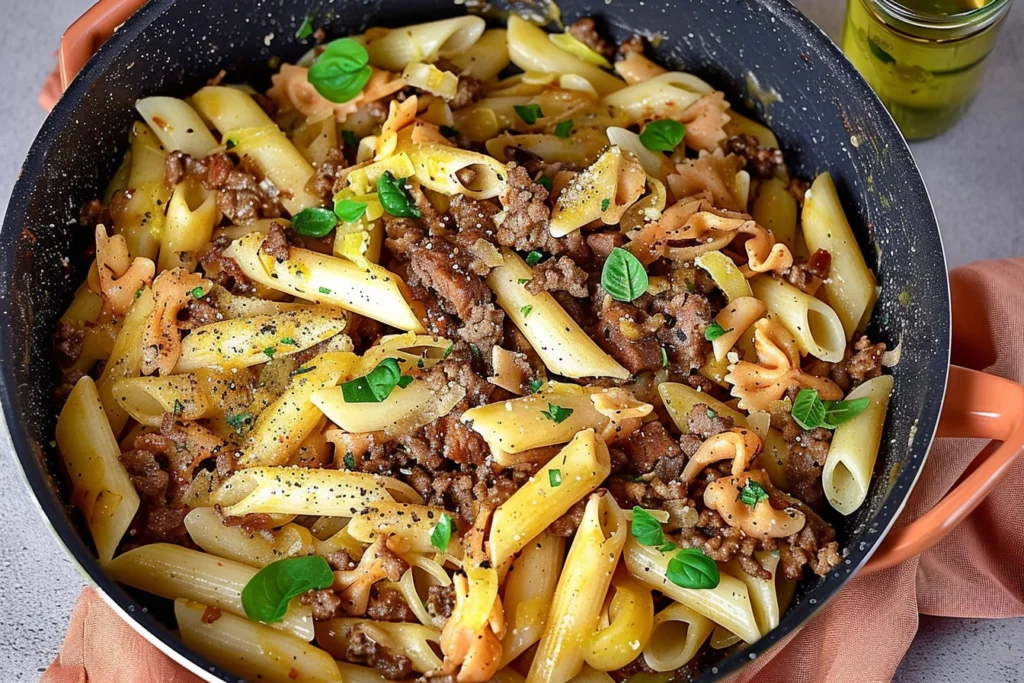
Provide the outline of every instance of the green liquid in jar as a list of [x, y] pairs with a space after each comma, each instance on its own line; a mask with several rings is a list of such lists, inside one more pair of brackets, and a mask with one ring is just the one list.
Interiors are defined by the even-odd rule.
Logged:
[[849, 0], [843, 35], [843, 49], [847, 56], [874, 89], [908, 139], [923, 139], [939, 134], [953, 125], [965, 112], [977, 94], [982, 78], [985, 60], [993, 46], [1001, 19], [1009, 5], [1008, 0]]

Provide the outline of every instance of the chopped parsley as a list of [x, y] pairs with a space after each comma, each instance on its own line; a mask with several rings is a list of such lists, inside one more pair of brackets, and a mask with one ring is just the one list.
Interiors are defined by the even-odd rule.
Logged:
[[549, 483], [552, 488], [559, 487], [562, 483], [562, 474], [560, 469], [554, 468], [549, 471]]
[[548, 409], [541, 411], [543, 416], [557, 424], [558, 424], [566, 420], [573, 413], [573, 409], [560, 406], [548, 402]]

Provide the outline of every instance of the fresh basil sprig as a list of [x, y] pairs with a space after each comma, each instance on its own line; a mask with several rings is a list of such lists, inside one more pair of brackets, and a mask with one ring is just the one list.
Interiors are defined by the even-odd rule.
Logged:
[[346, 199], [335, 202], [334, 211], [335, 215], [342, 221], [348, 223], [353, 223], [360, 219], [366, 212], [368, 203], [349, 199]]
[[656, 518], [644, 509], [634, 505], [631, 526], [631, 533], [638, 542], [646, 546], [656, 546], [662, 552], [672, 551], [676, 546], [668, 540], [664, 533], [662, 525]]
[[720, 574], [716, 563], [699, 548], [683, 548], [668, 563], [666, 577], [673, 583], [683, 588], [698, 589], [714, 589], [720, 584]]
[[602, 271], [601, 282], [602, 288], [613, 298], [619, 301], [630, 302], [638, 298], [647, 291], [649, 284], [648, 276], [642, 264], [631, 252], [619, 247], [614, 247], [606, 260]]
[[309, 207], [301, 211], [293, 217], [291, 227], [298, 234], [309, 237], [320, 238], [327, 236], [337, 224], [337, 217], [333, 211], [327, 209], [315, 207]]
[[333, 103], [342, 103], [350, 101], [358, 95], [368, 82], [372, 72], [367, 51], [361, 44], [349, 38], [342, 38], [327, 44], [324, 50], [309, 69], [307, 79], [320, 95]]
[[410, 376], [401, 374], [401, 370], [396, 359], [392, 358], [384, 358], [369, 374], [344, 383], [340, 386], [346, 403], [380, 403], [388, 398], [396, 386], [403, 388], [407, 387], [414, 379]]
[[406, 178], [396, 178], [389, 171], [385, 171], [380, 177], [377, 184], [378, 198], [384, 210], [393, 216], [399, 217], [420, 218], [422, 214], [412, 201], [405, 190]]
[[645, 126], [639, 137], [642, 144], [651, 151], [671, 153], [681, 143], [685, 135], [685, 127], [680, 122], [667, 119], [653, 121]]
[[247, 583], [241, 593], [241, 602], [246, 615], [252, 621], [271, 623], [281, 621], [287, 612], [289, 601], [293, 598], [313, 589], [325, 589], [330, 587], [334, 580], [334, 575], [328, 563], [321, 556], [312, 555], [283, 559], [270, 563], [255, 574]]
[[820, 427], [827, 429], [833, 429], [859, 415], [870, 403], [870, 398], [864, 397], [855, 400], [839, 401], [821, 401], [817, 390], [809, 389], [801, 389], [792, 405], [792, 417], [802, 428], [808, 430]]

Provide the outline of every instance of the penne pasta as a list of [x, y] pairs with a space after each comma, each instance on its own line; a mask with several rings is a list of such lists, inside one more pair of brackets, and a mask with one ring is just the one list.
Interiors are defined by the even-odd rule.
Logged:
[[385, 400], [377, 403], [347, 403], [341, 390], [334, 387], [326, 388], [313, 393], [310, 400], [334, 423], [347, 432], [359, 433], [382, 432], [388, 437], [408, 433], [450, 412], [465, 396], [465, 389], [458, 385], [446, 386], [440, 391], [432, 389], [424, 380], [413, 380], [406, 388], [396, 387]]
[[565, 554], [566, 540], [544, 531], [524, 547], [520, 555], [514, 561], [507, 577], [502, 601], [506, 622], [506, 632], [502, 642], [502, 658], [500, 666], [504, 668], [540, 639], [546, 623], [548, 608], [551, 603], [562, 568]]
[[647, 644], [654, 626], [654, 604], [650, 589], [636, 581], [625, 572], [619, 570], [613, 578], [608, 600], [597, 631], [590, 637], [586, 659], [587, 664], [600, 672], [621, 669], [634, 660]]
[[502, 248], [503, 265], [492, 270], [486, 281], [495, 294], [497, 302], [528, 340], [551, 372], [572, 378], [587, 377], [609, 377], [624, 379], [629, 378], [629, 372], [598, 346], [569, 315], [547, 291], [534, 296], [519, 282], [532, 278], [531, 268], [515, 252]]
[[[379, 537], [399, 537], [411, 552], [426, 553], [437, 551], [431, 540], [432, 532], [445, 513], [445, 509], [421, 505], [384, 500], [370, 504], [352, 517], [346, 528], [349, 535], [359, 542], [370, 544]], [[459, 541], [454, 529], [449, 542], [454, 543]]]
[[499, 566], [528, 544], [553, 522], [600, 485], [610, 472], [609, 452], [606, 445], [597, 438], [593, 430], [588, 429], [580, 432], [553, 458], [507, 500], [494, 511], [489, 539], [489, 549], [492, 566]]
[[167, 270], [180, 266], [192, 271], [196, 265], [195, 253], [211, 240], [214, 228], [221, 220], [221, 213], [217, 206], [217, 197], [215, 193], [204, 189], [200, 183], [190, 178], [178, 183], [169, 201], [161, 240], [158, 265], [158, 270]]
[[119, 380], [138, 376], [141, 370], [143, 338], [146, 322], [154, 306], [154, 298], [151, 290], [147, 287], [138, 295], [126, 317], [96, 386], [103, 401], [104, 412], [112, 430], [116, 437], [123, 429], [129, 414], [121, 407], [114, 394], [114, 387]]
[[175, 617], [185, 645], [214, 664], [246, 679], [266, 681], [270, 683], [339, 683], [343, 680], [333, 659], [329, 654], [299, 638], [231, 614], [221, 614], [215, 619], [208, 617], [208, 606], [183, 599], [176, 599], [175, 604]]
[[747, 587], [743, 582], [721, 571], [719, 585], [712, 589], [692, 589], [680, 587], [669, 580], [666, 573], [671, 554], [661, 552], [656, 548], [641, 545], [631, 537], [626, 544], [624, 555], [627, 568], [636, 579], [726, 628], [748, 643], [755, 643], [760, 637]]
[[555, 46], [542, 29], [512, 13], [509, 17], [507, 28], [508, 52], [511, 62], [524, 71], [557, 74], [573, 74], [585, 78], [601, 96], [621, 90], [625, 85], [623, 81], [593, 65], [585, 62]]
[[704, 95], [714, 92], [709, 85], [695, 76], [679, 72], [667, 72], [609, 94], [605, 92], [602, 102], [622, 111], [629, 116], [632, 122], [640, 122], [657, 118], [681, 118], [683, 113]]
[[269, 535], [264, 533], [248, 531], [241, 526], [227, 526], [212, 507], [196, 507], [185, 516], [184, 523], [192, 541], [207, 553], [258, 568], [284, 558], [308, 555], [314, 553], [314, 540], [309, 530], [297, 524], [287, 523]]
[[865, 382], [849, 393], [844, 400], [851, 401], [867, 398], [869, 402], [867, 407], [859, 414], [836, 428], [822, 472], [822, 484], [826, 498], [832, 507], [845, 515], [851, 514], [862, 505], [867, 495], [881, 440], [889, 400], [893, 385], [893, 376], [881, 375]]
[[115, 232], [126, 239], [129, 254], [133, 257], [141, 257], [156, 261], [159, 248], [158, 236], [163, 231], [166, 205], [171, 194], [164, 181], [166, 153], [151, 129], [143, 123], [137, 122], [133, 126], [130, 138], [131, 146], [131, 164], [127, 185], [132, 191], [123, 211], [114, 220]]
[[[151, 543], [134, 549], [122, 554], [109, 563], [106, 569], [109, 575], [119, 582], [171, 600], [184, 599], [215, 607], [240, 617], [246, 617], [242, 602], [242, 590], [258, 570], [251, 566], [180, 546], [166, 543]], [[287, 612], [282, 620], [268, 625], [273, 629], [283, 631], [307, 642], [313, 639], [312, 609], [295, 598], [289, 605]]]
[[843, 325], [835, 310], [820, 300], [809, 295], [785, 281], [761, 274], [749, 281], [755, 297], [765, 303], [769, 315], [779, 320], [794, 337], [801, 352], [812, 355], [824, 361], [835, 362], [842, 360], [846, 347], [846, 338]]
[[448, 58], [460, 71], [460, 76], [468, 76], [483, 82], [489, 82], [496, 78], [510, 63], [507, 40], [507, 32], [503, 29], [487, 29], [475, 43], [466, 49], [462, 49]]
[[172, 97], [155, 96], [138, 99], [135, 104], [135, 108], [141, 115], [167, 151], [180, 151], [196, 158], [204, 158], [221, 145], [211, 133], [202, 119], [186, 101]]
[[643, 652], [644, 660], [648, 667], [657, 672], [673, 671], [690, 662], [715, 628], [715, 624], [712, 620], [681, 603], [675, 602], [657, 613], [654, 618], [652, 634]]
[[587, 652], [587, 640], [597, 629], [600, 613], [628, 533], [628, 527], [616, 502], [609, 494], [594, 494], [588, 500], [584, 515], [570, 548], [552, 600], [545, 627], [527, 678], [528, 683], [565, 683], [581, 672]]
[[339, 618], [315, 623], [317, 642], [328, 652], [337, 657], [343, 657], [352, 638], [359, 633], [385, 648], [390, 652], [409, 658], [414, 671], [424, 673], [441, 668], [442, 660], [435, 654], [432, 644], [440, 643], [440, 633], [435, 629], [419, 624], [392, 622], [379, 622], [367, 619], [349, 618]]
[[776, 578], [780, 555], [779, 551], [755, 551], [754, 558], [761, 566], [765, 570], [771, 574], [771, 578], [765, 579], [755, 577], [747, 573], [735, 559], [725, 565], [730, 574], [741, 581], [747, 586], [757, 626], [762, 636], [778, 626], [780, 619], [780, 608], [776, 591]]
[[823, 286], [829, 301], [842, 323], [846, 340], [869, 318], [877, 295], [877, 286], [875, 276], [867, 265], [840, 202], [831, 175], [826, 172], [817, 177], [806, 194], [801, 218], [802, 232], [810, 254], [819, 249], [827, 250], [832, 257], [829, 275]]
[[59, 415], [56, 427], [56, 439], [62, 462], [68, 473], [73, 489], [71, 500], [81, 512], [95, 544], [101, 564], [109, 564], [123, 535], [128, 529], [140, 504], [140, 499], [119, 459], [120, 449], [108, 422], [96, 386], [90, 377], [84, 376], [76, 384]]
[[405, 284], [397, 275], [373, 263], [358, 265], [350, 261], [294, 247], [289, 249], [289, 258], [282, 263], [259, 252], [265, 236], [259, 233], [252, 233], [233, 242], [224, 254], [235, 260], [247, 277], [268, 287], [316, 303], [337, 306], [403, 330], [424, 332], [423, 325], [407, 301]]
[[758, 193], [751, 212], [755, 222], [771, 231], [776, 240], [784, 244], [795, 254], [797, 247], [797, 226], [799, 211], [796, 199], [790, 194], [786, 183], [776, 177], [760, 182], [758, 189]]
[[486, 23], [480, 16], [461, 16], [448, 19], [412, 25], [393, 30], [378, 28], [368, 30], [366, 36], [366, 49], [372, 66], [400, 73], [410, 62], [433, 62], [439, 57], [457, 56], [472, 48], [484, 33]]

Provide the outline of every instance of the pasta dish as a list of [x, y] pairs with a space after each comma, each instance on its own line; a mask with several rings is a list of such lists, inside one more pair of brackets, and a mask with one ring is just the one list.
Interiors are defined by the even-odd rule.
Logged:
[[778, 625], [800, 579], [829, 574], [844, 557], [831, 523], [864, 503], [877, 456], [893, 379], [882, 372], [886, 347], [864, 336], [878, 290], [826, 171], [810, 182], [791, 176], [773, 131], [738, 112], [708, 82], [651, 61], [641, 36], [611, 45], [588, 18], [552, 34], [515, 15], [497, 29], [474, 15], [329, 40], [307, 20], [297, 37], [316, 45], [298, 62], [279, 64], [267, 90], [236, 83], [223, 71], [189, 98], [139, 98], [128, 153], [105, 193], [81, 210], [91, 267], [56, 329], [58, 446], [70, 489], [105, 571], [120, 583], [169, 599], [184, 644], [238, 677], [271, 681], [599, 682], [687, 681], [731, 647], [755, 642]]

